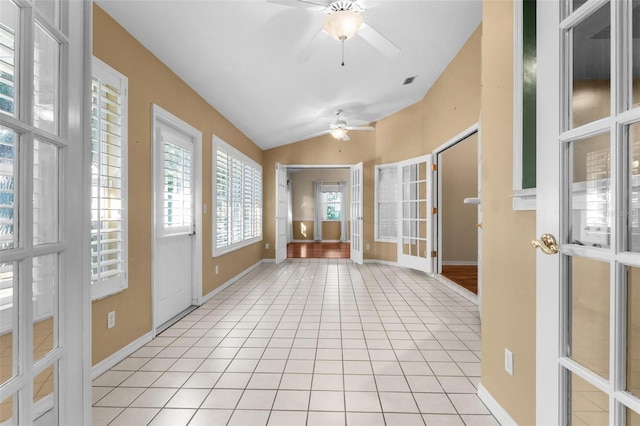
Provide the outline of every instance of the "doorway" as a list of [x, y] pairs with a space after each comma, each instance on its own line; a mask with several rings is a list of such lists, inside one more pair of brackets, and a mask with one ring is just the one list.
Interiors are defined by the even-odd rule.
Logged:
[[[313, 166], [306, 165], [278, 165], [277, 194], [278, 202], [276, 254], [277, 261], [287, 258], [313, 258], [352, 259], [357, 262], [362, 262], [361, 210], [362, 204], [361, 193], [362, 167], [339, 165]], [[353, 244], [354, 236], [359, 244]]]
[[481, 234], [482, 226], [480, 196], [480, 149], [479, 128], [477, 124], [467, 129], [433, 151], [437, 172], [437, 183], [436, 188], [437, 210], [435, 231], [438, 243], [436, 266], [437, 277], [463, 295], [479, 303], [481, 295], [480, 273], [481, 269]]
[[169, 326], [197, 304], [201, 290], [201, 238], [195, 229], [202, 229], [198, 225], [201, 218], [199, 214], [200, 184], [201, 133], [169, 113], [154, 105], [154, 144], [154, 204], [153, 269], [154, 329], [156, 333]]

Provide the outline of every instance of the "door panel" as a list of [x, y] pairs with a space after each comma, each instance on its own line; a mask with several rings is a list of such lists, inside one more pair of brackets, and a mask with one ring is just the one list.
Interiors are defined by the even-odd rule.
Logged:
[[156, 182], [156, 207], [155, 211], [156, 237], [154, 248], [154, 279], [155, 323], [158, 327], [192, 305], [192, 287], [194, 220], [193, 142], [190, 137], [175, 130], [160, 122], [157, 131], [155, 164]]
[[287, 171], [286, 167], [279, 163], [276, 163], [276, 248], [276, 263], [281, 263], [287, 258], [287, 223], [288, 211]]
[[433, 260], [432, 253], [434, 245], [432, 232], [433, 226], [432, 204], [433, 184], [432, 155], [427, 155], [399, 162], [400, 190], [400, 217], [398, 233], [400, 235], [398, 247], [398, 264], [407, 267], [424, 271], [429, 273], [433, 272]]
[[351, 167], [351, 212], [350, 216], [351, 224], [350, 256], [352, 261], [357, 264], [363, 264], [363, 244], [364, 244], [363, 229], [363, 163], [359, 163]]
[[635, 358], [628, 348], [636, 343], [637, 325], [633, 312], [635, 292], [634, 269], [640, 267], [640, 254], [636, 252], [638, 166], [634, 128], [640, 121], [640, 108], [632, 109], [632, 74], [639, 68], [629, 46], [634, 37], [631, 16], [640, 12], [640, 1], [621, 0], [609, 2], [587, 2], [574, 9], [569, 2], [537, 2], [538, 36], [537, 164], [538, 188], [537, 234], [552, 233], [558, 237], [559, 255], [547, 256], [539, 252], [537, 258], [537, 422], [569, 424], [632, 424], [640, 411], [640, 399], [634, 392], [637, 376]]

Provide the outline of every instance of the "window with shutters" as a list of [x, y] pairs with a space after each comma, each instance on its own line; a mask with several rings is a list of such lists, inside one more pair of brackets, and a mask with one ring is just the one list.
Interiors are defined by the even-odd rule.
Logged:
[[213, 220], [213, 256], [215, 257], [262, 240], [262, 167], [242, 153], [220, 139], [213, 136], [213, 197], [214, 201]]
[[92, 295], [94, 299], [102, 297], [121, 291], [127, 287], [127, 78], [94, 57], [93, 64], [91, 125], [92, 137], [91, 168], [91, 273]]
[[374, 214], [375, 226], [375, 241], [388, 242], [397, 242], [397, 227], [398, 197], [398, 174], [397, 163], [392, 164], [378, 165], [375, 170], [375, 210]]

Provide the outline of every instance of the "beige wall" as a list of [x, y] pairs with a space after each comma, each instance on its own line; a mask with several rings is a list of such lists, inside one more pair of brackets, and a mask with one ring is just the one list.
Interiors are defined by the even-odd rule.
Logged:
[[[480, 115], [480, 70], [481, 60], [480, 49], [482, 26], [480, 26], [470, 37], [421, 101], [412, 106], [378, 122], [376, 126], [376, 165], [395, 162], [430, 153], [436, 148], [479, 121]], [[382, 260], [397, 261], [397, 244], [378, 242], [373, 245], [374, 257]], [[370, 230], [373, 232], [373, 223]]]
[[[293, 220], [306, 221], [313, 221], [315, 217], [314, 200], [314, 188], [313, 184], [315, 180], [320, 180], [326, 182], [336, 183], [340, 181], [345, 181], [348, 185], [350, 181], [350, 170], [346, 168], [344, 169], [308, 169], [289, 172], [289, 178], [291, 182], [292, 198], [292, 212]], [[350, 191], [347, 191], [347, 205], [349, 205], [350, 199]], [[346, 210], [347, 218], [350, 212]]]
[[[535, 425], [535, 319], [535, 252], [529, 243], [536, 237], [535, 212], [517, 212], [512, 210], [513, 130], [512, 116], [513, 94], [513, 1], [483, 0], [482, 68], [482, 115], [481, 128], [482, 148], [483, 257], [482, 294], [482, 384], [519, 425]], [[514, 353], [514, 376], [509, 376], [504, 369], [504, 351], [506, 347]]]
[[[264, 152], [264, 174], [263, 178], [264, 188], [263, 243], [269, 243], [270, 249], [263, 249], [263, 257], [270, 258], [275, 258], [275, 162], [285, 165], [343, 165], [348, 166], [360, 162], [364, 163], [363, 183], [364, 187], [364, 211], [365, 223], [364, 236], [365, 244], [373, 242], [373, 171], [375, 156], [375, 132], [361, 131], [350, 132], [351, 141], [345, 142], [336, 141], [329, 134], [296, 143], [271, 149]], [[364, 250], [364, 258], [372, 258], [372, 250]]]
[[[151, 329], [151, 175], [150, 104], [156, 103], [203, 132], [203, 203], [210, 205], [211, 135], [215, 134], [263, 165], [264, 181], [264, 241], [218, 259], [211, 259], [211, 216], [204, 213], [203, 291], [204, 295], [261, 259], [274, 257], [275, 161], [285, 164], [345, 164], [364, 163], [364, 240], [372, 248], [364, 252], [365, 257], [395, 261], [396, 244], [373, 243], [373, 173], [375, 165], [398, 161], [425, 154], [478, 121], [482, 105], [484, 237], [483, 246], [484, 255], [482, 329], [482, 383], [520, 425], [535, 423], [535, 289], [535, 253], [528, 244], [535, 235], [535, 215], [530, 212], [513, 212], [511, 208], [512, 156], [512, 2], [485, 0], [483, 4], [483, 26], [477, 29], [426, 95], [422, 101], [377, 123], [375, 132], [352, 132], [350, 142], [338, 142], [327, 135], [262, 152], [98, 7], [94, 7], [94, 54], [129, 78], [129, 154], [132, 167], [130, 178], [130, 230], [129, 287], [125, 292], [93, 303], [93, 363], [100, 361]], [[515, 376], [508, 376], [503, 370], [504, 347], [514, 352]], [[106, 311], [117, 310], [118, 326], [106, 332]], [[218, 263], [221, 275], [212, 273]], [[263, 243], [270, 243], [270, 249], [263, 249]]]
[[314, 220], [306, 221], [292, 220], [293, 230], [293, 240], [305, 240], [314, 241]]
[[[390, 261], [397, 261], [397, 245], [393, 243], [374, 242], [374, 165], [395, 162], [430, 153], [437, 147], [479, 121], [480, 112], [480, 57], [481, 27], [478, 27], [421, 101], [391, 116], [377, 122], [375, 132], [350, 132], [351, 141], [339, 143], [328, 135], [264, 151], [265, 189], [264, 239], [272, 247], [275, 239], [274, 230], [275, 162], [286, 164], [352, 164], [362, 161], [364, 165], [364, 257]], [[264, 258], [275, 258], [275, 252], [273, 248], [264, 251]], [[365, 250], [368, 243], [371, 249]]]
[[[289, 178], [291, 182], [292, 198], [293, 234], [294, 240], [314, 240], [315, 207], [314, 182], [316, 180], [334, 183], [345, 181], [349, 186], [350, 178], [350, 169], [344, 168], [342, 169], [314, 169], [298, 170], [289, 172]], [[322, 240], [341, 240], [340, 222], [324, 221], [322, 225]], [[346, 198], [346, 205], [350, 206], [350, 191], [347, 191]], [[349, 221], [349, 207], [344, 213]]]
[[[129, 90], [128, 102], [129, 119], [128, 137], [129, 151], [129, 230], [128, 289], [113, 296], [94, 302], [92, 306], [92, 357], [94, 365], [151, 330], [152, 325], [151, 288], [152, 259], [151, 254], [152, 205], [151, 106], [155, 103], [201, 131], [203, 136], [203, 203], [211, 206], [211, 136], [215, 134], [247, 155], [257, 162], [262, 164], [262, 151], [207, 103], [185, 83], [146, 49], [100, 8], [94, 4], [93, 23], [93, 54], [128, 78]], [[209, 213], [203, 213], [203, 296], [261, 259], [261, 244], [256, 244], [216, 259], [211, 259], [211, 217]], [[107, 312], [116, 310], [116, 327], [107, 331], [106, 324]], [[220, 275], [212, 273], [216, 264], [220, 264]]]
[[464, 198], [477, 197], [478, 193], [478, 137], [476, 133], [442, 152], [438, 160], [438, 164], [442, 177], [442, 202], [440, 206], [440, 216], [442, 223], [442, 262], [477, 262], [478, 256], [478, 231], [476, 226], [478, 213], [477, 204], [463, 204]]

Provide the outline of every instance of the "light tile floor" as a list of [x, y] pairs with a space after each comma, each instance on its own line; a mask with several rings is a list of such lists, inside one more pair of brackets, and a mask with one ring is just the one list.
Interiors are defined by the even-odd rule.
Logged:
[[93, 425], [238, 425], [245, 426], [278, 425], [336, 426], [341, 425], [498, 425], [495, 419], [476, 395], [480, 372], [480, 321], [477, 307], [425, 274], [407, 269], [377, 264], [355, 265], [348, 260], [291, 259], [281, 265], [263, 264], [220, 293], [93, 382]]

